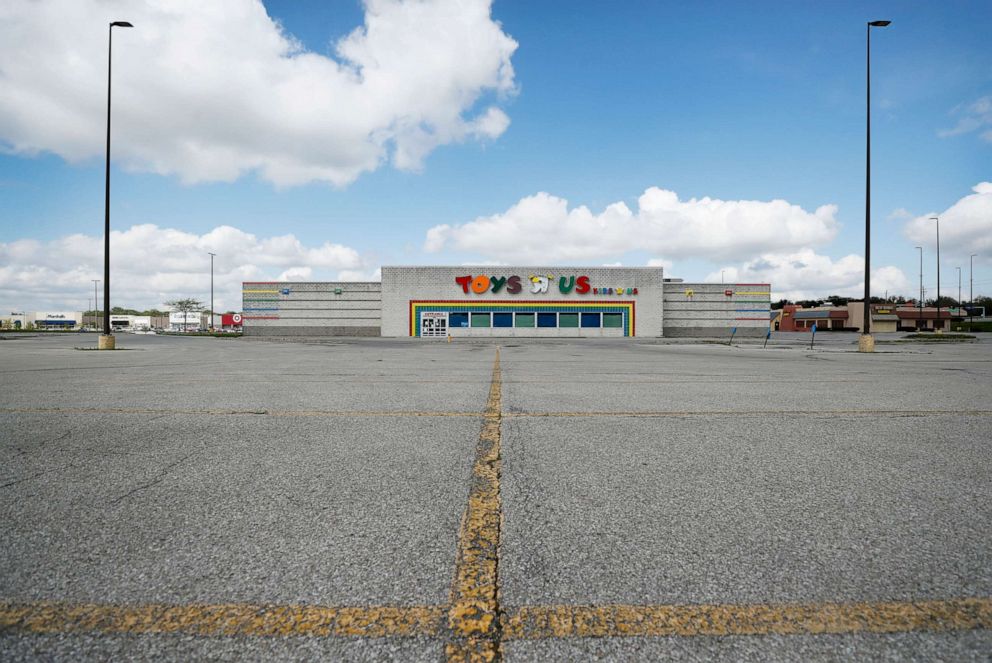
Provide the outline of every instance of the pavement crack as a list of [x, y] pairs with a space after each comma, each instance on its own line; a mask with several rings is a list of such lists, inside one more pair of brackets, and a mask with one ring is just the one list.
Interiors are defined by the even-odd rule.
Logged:
[[76, 467], [73, 463], [69, 463], [56, 467], [47, 469], [22, 478], [11, 481], [0, 485], [0, 489], [6, 488], [18, 484], [55, 472]]
[[170, 470], [192, 457], [195, 454], [191, 453], [176, 461], [167, 465], [160, 470], [155, 478], [151, 481], [136, 487], [111, 501], [111, 504], [117, 504], [137, 493], [152, 487], [164, 481]]

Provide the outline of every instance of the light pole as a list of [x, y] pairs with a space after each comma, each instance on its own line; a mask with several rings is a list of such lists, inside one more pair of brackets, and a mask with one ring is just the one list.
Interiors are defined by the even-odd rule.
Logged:
[[936, 324], [940, 324], [941, 331], [943, 326], [940, 320], [941, 316], [940, 297], [940, 260], [939, 237], [939, 217], [930, 217], [930, 220], [936, 220], [936, 245], [937, 267], [937, 295], [936, 299], [937, 313], [937, 319], [935, 323], [935, 331], [936, 329]]
[[923, 314], [923, 247], [921, 246], [914, 247], [920, 251], [920, 268], [919, 272], [920, 282], [919, 311], [918, 329], [922, 326]]
[[97, 295], [98, 291], [98, 285], [100, 281], [99, 279], [93, 279], [94, 287], [94, 299], [93, 301], [94, 307], [93, 309], [95, 315], [99, 309], [99, 300]]
[[978, 254], [971, 254], [969, 258], [970, 265], [969, 278], [969, 331], [972, 331], [971, 326], [973, 323], [973, 312], [974, 308], [973, 291], [973, 258]]
[[960, 314], [961, 302], [961, 266], [956, 267], [958, 274], [958, 299], [957, 297], [959, 315]]
[[105, 250], [104, 271], [104, 330], [98, 341], [98, 349], [111, 350], [115, 348], [115, 341], [111, 332], [109, 299], [110, 301], [110, 176], [111, 142], [111, 76], [112, 54], [112, 27], [132, 28], [132, 24], [125, 21], [110, 22], [108, 29], [108, 82], [107, 125], [107, 138], [105, 184], [105, 239], [104, 246]]
[[215, 253], [208, 252], [210, 256], [211, 270], [211, 287], [210, 310], [210, 315], [209, 328], [211, 332], [215, 329], [213, 324], [214, 318], [214, 286], [213, 273]]
[[865, 256], [865, 284], [864, 311], [862, 335], [859, 340], [859, 352], [874, 352], [874, 340], [870, 333], [870, 174], [870, 36], [872, 27], [887, 27], [892, 21], [884, 20], [867, 22], [866, 33], [866, 199]]

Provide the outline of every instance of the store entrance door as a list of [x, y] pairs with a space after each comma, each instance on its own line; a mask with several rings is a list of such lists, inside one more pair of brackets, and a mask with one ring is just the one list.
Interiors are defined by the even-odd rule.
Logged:
[[446, 337], [448, 334], [448, 314], [445, 312], [423, 312], [421, 315], [421, 323], [420, 336], [423, 338], [429, 338]]

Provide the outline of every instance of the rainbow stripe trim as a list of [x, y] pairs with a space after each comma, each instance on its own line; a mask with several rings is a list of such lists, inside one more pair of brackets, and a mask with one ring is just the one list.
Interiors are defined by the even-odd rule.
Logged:
[[469, 301], [463, 300], [409, 300], [409, 321], [410, 337], [420, 337], [420, 314], [425, 311], [458, 312], [468, 312], [482, 310], [494, 312], [590, 312], [623, 313], [623, 329], [625, 338], [635, 336], [635, 302], [622, 300], [570, 301], [549, 301], [545, 302], [525, 301], [490, 300]]

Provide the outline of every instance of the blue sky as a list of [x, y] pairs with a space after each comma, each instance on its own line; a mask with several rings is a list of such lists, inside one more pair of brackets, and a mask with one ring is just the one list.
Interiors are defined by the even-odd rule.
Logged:
[[[216, 248], [228, 308], [237, 306], [235, 286], [243, 278], [363, 278], [383, 264], [514, 263], [542, 254], [556, 264], [665, 264], [671, 275], [693, 280], [768, 278], [782, 296], [853, 294], [862, 286], [853, 257], [864, 255], [865, 21], [886, 18], [892, 26], [872, 33], [873, 266], [888, 269], [872, 281], [910, 297], [918, 291], [918, 243], [925, 244], [925, 284], [935, 285], [933, 248], [924, 217], [942, 214], [942, 285], [957, 284], [956, 265], [963, 265], [966, 291], [969, 255], [975, 253], [976, 294], [992, 292], [992, 193], [972, 190], [992, 177], [992, 50], [987, 45], [992, 6], [989, 2], [794, 3], [530, 2], [496, 0], [489, 19], [449, 26], [436, 18], [459, 10], [452, 4], [426, 24], [405, 24], [398, 10], [382, 43], [403, 43], [402, 34], [461, 29], [498, 37], [490, 53], [479, 47], [478, 61], [502, 63], [501, 75], [483, 65], [470, 69], [451, 52], [476, 60], [463, 43], [437, 53], [437, 72], [394, 100], [387, 87], [368, 93], [374, 107], [390, 107], [387, 133], [409, 114], [446, 118], [429, 145], [410, 164], [392, 158], [403, 136], [382, 143], [382, 154], [333, 182], [293, 175], [289, 184], [262, 173], [253, 151], [265, 151], [270, 164], [297, 133], [329, 134], [325, 149], [285, 148], [299, 163], [337, 169], [335, 130], [324, 125], [352, 121], [334, 100], [287, 136], [278, 115], [259, 112], [251, 135], [271, 134], [272, 141], [209, 144], [243, 103], [265, 105], [266, 87], [243, 87], [239, 74], [221, 70], [206, 89], [194, 80], [214, 65], [185, 42], [190, 29], [162, 37], [166, 17], [133, 10], [134, 34], [115, 32], [115, 121], [112, 217], [115, 230], [153, 223], [160, 232], [143, 240], [159, 247], [173, 228], [186, 252], [170, 265], [149, 258], [130, 265], [126, 237], [114, 257], [129, 282], [150, 281], [121, 292], [122, 304], [150, 306], [201, 287], [196, 264], [205, 249]], [[0, 128], [0, 304], [5, 308], [79, 307], [100, 273], [93, 242], [65, 240], [78, 232], [93, 241], [102, 237], [103, 177], [101, 112], [105, 112], [105, 5], [79, 1], [74, 26], [43, 37], [24, 33], [37, 13], [65, 9], [59, 1], [36, 4], [14, 1], [9, 17], [0, 13], [0, 35], [18, 35], [17, 67], [0, 65]], [[303, 51], [342, 63], [338, 46], [376, 10], [392, 16], [394, 2], [313, 2], [264, 2], [264, 12]], [[80, 129], [59, 136], [53, 125], [74, 121], [71, 111], [35, 118], [16, 105], [41, 98], [54, 107], [76, 108], [83, 97], [61, 97], [59, 66], [90, 16], [97, 34], [78, 47], [80, 57], [94, 57], [92, 109], [79, 112]], [[166, 109], [158, 99], [184, 95], [165, 77], [177, 67], [160, 63], [165, 43], [190, 56], [190, 87], [222, 92], [184, 125], [181, 105]], [[292, 234], [302, 248], [267, 264], [247, 258], [260, 250], [227, 251], [222, 236], [204, 239], [217, 226], [230, 226], [259, 240]], [[243, 25], [232, 14], [255, 3], [224, 0], [232, 21], [202, 17], [208, 40], [266, 38], [257, 14]], [[170, 153], [200, 121], [219, 125], [203, 133], [204, 162], [187, 170], [188, 158]], [[652, 187], [677, 194], [678, 204], [648, 213], [638, 200]], [[738, 202], [786, 200], [792, 212], [756, 205], [736, 231]], [[447, 109], [431, 82], [449, 75], [459, 87]], [[682, 203], [706, 198], [722, 201], [723, 223], [708, 223], [712, 207]], [[286, 103], [298, 108], [311, 102], [308, 90], [298, 91]], [[308, 258], [307, 250], [331, 245], [336, 257]], [[490, 109], [496, 109], [492, 125], [465, 127]], [[429, 41], [414, 47], [421, 64], [432, 58]], [[175, 21], [190, 21], [198, 3], [190, 3]], [[603, 211], [619, 202], [631, 213], [612, 216]], [[225, 159], [244, 169], [232, 174], [216, 163]], [[684, 228], [690, 237], [674, 238], [673, 228]]]

